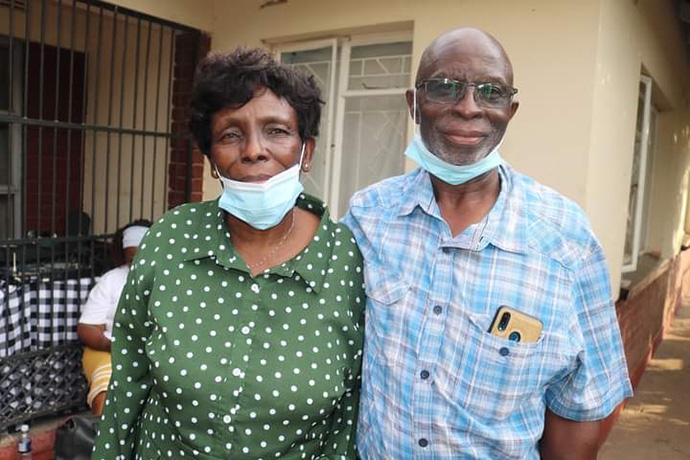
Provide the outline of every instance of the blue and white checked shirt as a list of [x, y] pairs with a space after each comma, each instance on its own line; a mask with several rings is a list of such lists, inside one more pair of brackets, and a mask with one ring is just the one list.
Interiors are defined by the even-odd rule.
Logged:
[[[355, 194], [343, 222], [351, 228], [365, 258], [365, 281], [368, 294], [362, 388], [357, 443], [361, 459], [537, 459], [546, 408], [565, 418], [586, 422], [607, 417], [624, 398], [632, 396], [604, 255], [582, 210], [567, 198], [504, 165], [500, 167], [501, 193], [486, 218], [453, 237], [437, 206], [428, 173], [419, 169], [403, 176], [391, 178]], [[544, 327], [538, 343], [520, 343], [493, 336], [487, 332], [498, 308], [504, 304], [541, 319]]]

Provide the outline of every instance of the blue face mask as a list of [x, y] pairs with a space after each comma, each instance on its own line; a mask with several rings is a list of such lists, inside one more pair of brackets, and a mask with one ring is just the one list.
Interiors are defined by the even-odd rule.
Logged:
[[218, 174], [224, 189], [219, 201], [219, 207], [227, 212], [257, 229], [264, 230], [276, 226], [294, 206], [299, 194], [305, 189], [299, 180], [299, 176], [305, 145], [303, 144], [299, 163], [261, 183], [253, 183], [237, 181], [226, 178]]
[[418, 133], [405, 150], [405, 155], [414, 161], [431, 174], [445, 182], [452, 185], [457, 185], [465, 183], [499, 166], [502, 162], [497, 146], [484, 158], [470, 165], [455, 165], [445, 162], [428, 150]]
[[447, 183], [453, 185], [457, 185], [465, 183], [499, 166], [502, 162], [499, 151], [500, 143], [486, 156], [480, 160], [470, 165], [454, 165], [443, 160], [434, 154], [427, 148], [417, 130], [416, 115], [417, 111], [416, 98], [416, 91], [415, 89], [413, 110], [415, 126], [415, 134], [414, 138], [407, 147], [405, 151], [405, 155], [420, 165], [423, 169]]

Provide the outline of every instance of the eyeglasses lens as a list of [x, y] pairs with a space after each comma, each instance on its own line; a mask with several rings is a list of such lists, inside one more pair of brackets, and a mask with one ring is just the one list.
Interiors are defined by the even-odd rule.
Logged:
[[454, 103], [464, 95], [466, 85], [464, 83], [452, 80], [444, 79], [440, 80], [431, 80], [426, 83], [426, 94], [428, 99], [433, 101], [445, 103]]

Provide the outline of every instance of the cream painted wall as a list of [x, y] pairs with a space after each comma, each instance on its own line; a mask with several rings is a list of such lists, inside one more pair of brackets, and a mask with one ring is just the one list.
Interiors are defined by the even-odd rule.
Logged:
[[639, 75], [643, 70], [655, 80], [656, 100], [666, 104], [668, 113], [661, 115], [654, 179], [654, 192], [650, 220], [653, 224], [649, 239], [652, 247], [658, 249], [664, 257], [670, 257], [678, 248], [682, 234], [684, 211], [685, 189], [688, 150], [687, 135], [688, 113], [687, 109], [688, 81], [688, 61], [683, 38], [670, 1], [639, 0], [636, 5], [628, 0], [601, 0], [595, 76], [588, 156], [585, 208], [606, 251], [611, 269], [614, 292], [617, 292], [620, 280], [634, 143]]
[[[359, 27], [368, 31], [385, 30], [387, 26], [404, 23], [412, 25], [414, 33], [413, 55], [415, 68], [425, 46], [443, 31], [462, 25], [478, 26], [494, 34], [504, 45], [513, 62], [515, 73], [515, 84], [520, 90], [521, 106], [509, 129], [504, 146], [504, 156], [518, 169], [557, 189], [584, 205], [587, 164], [582, 158], [588, 149], [593, 80], [597, 31], [598, 0], [585, 0], [567, 4], [550, 0], [511, 1], [507, 0], [486, 1], [482, 0], [418, 2], [414, 0], [354, 0], [347, 2], [332, 0], [291, 0], [286, 3], [259, 10], [256, 0], [238, 0], [231, 2], [216, 0], [215, 12], [218, 19], [213, 28], [212, 49], [229, 50], [238, 45], [254, 46], [288, 40], [346, 35]], [[205, 198], [217, 196], [218, 188], [208, 175], [204, 184]], [[567, 164], [567, 174], [562, 166]]]
[[[574, 3], [534, 0], [516, 2], [509, 0], [436, 0], [432, 5], [411, 0], [353, 0], [347, 3], [334, 0], [295, 0], [260, 10], [257, 0], [172, 0], [164, 3], [150, 0], [115, 0], [116, 4], [212, 32], [213, 50], [227, 50], [239, 45], [269, 45], [285, 41], [405, 28], [413, 30], [415, 66], [425, 45], [442, 31], [461, 25], [476, 25], [494, 34], [506, 47], [514, 66], [521, 106], [509, 129], [503, 154], [516, 168], [557, 189], [584, 206], [609, 257], [615, 293], [620, 274], [634, 134], [638, 77], [642, 67], [654, 79], [661, 109], [657, 162], [651, 220], [658, 224], [651, 229], [648, 241], [666, 257], [674, 252], [683, 232], [683, 218], [687, 205], [688, 159], [688, 63], [670, 1], [662, 0], [585, 0]], [[215, 197], [220, 189], [208, 174], [204, 186], [205, 198]]]
[[[213, 49], [227, 50], [239, 45], [253, 46], [284, 41], [346, 34], [359, 27], [370, 30], [390, 24], [412, 23], [414, 35], [414, 62], [418, 60], [425, 45], [441, 32], [459, 25], [475, 25], [493, 33], [504, 45], [513, 62], [521, 106], [509, 129], [503, 155], [518, 169], [557, 189], [584, 207], [608, 256], [614, 292], [618, 292], [627, 209], [637, 104], [638, 79], [643, 65], [655, 81], [659, 99], [668, 111], [675, 105], [675, 116], [660, 115], [659, 155], [651, 218], [655, 222], [648, 239], [666, 258], [676, 250], [683, 233], [683, 220], [687, 198], [684, 185], [687, 181], [687, 109], [683, 109], [688, 93], [687, 58], [672, 2], [664, 0], [595, 0], [573, 3], [535, 0], [522, 2], [467, 0], [463, 2], [436, 0], [431, 8], [428, 2], [382, 0], [376, 3], [360, 0], [350, 2], [297, 0], [261, 10], [253, 0], [239, 0], [231, 3], [216, 0], [215, 14], [223, 19], [223, 28], [214, 23]], [[216, 196], [218, 188], [209, 181], [205, 183], [208, 197]]]
[[650, 229], [648, 249], [658, 251], [664, 259], [671, 257], [677, 253], [683, 240], [686, 229], [685, 222], [688, 204], [688, 188], [690, 184], [690, 110], [686, 107], [676, 107], [660, 113], [658, 136], [653, 175], [653, 191], [650, 212]]
[[[55, 46], [60, 42], [62, 47], [68, 47], [71, 40], [70, 26], [72, 21], [72, 10], [71, 5], [68, 7], [63, 7], [63, 13], [61, 18], [58, 18], [58, 11], [57, 4], [52, 2], [46, 2], [46, 8], [45, 15], [43, 14], [40, 2], [34, 2], [29, 10], [31, 14], [29, 23], [30, 27], [30, 36], [32, 41], [41, 42], [41, 25], [42, 17], [45, 16], [46, 25], [46, 29], [43, 38], [45, 44]], [[26, 17], [25, 10], [17, 8], [14, 15], [14, 24], [13, 37], [23, 39], [26, 35]], [[8, 7], [0, 7], [0, 34], [5, 35], [9, 35], [11, 15]], [[84, 50], [84, 35], [82, 30], [79, 30], [75, 36], [75, 49], [80, 50]], [[81, 8], [77, 8], [75, 13], [77, 22], [81, 21], [85, 15]], [[61, 37], [57, 35], [57, 25], [58, 19], [62, 21]]]
[[[214, 12], [214, 0], [209, 0], [110, 0], [110, 3], [115, 4], [140, 12], [205, 31], [211, 31], [216, 22], [216, 18]], [[226, 3], [232, 3], [231, 0]]]

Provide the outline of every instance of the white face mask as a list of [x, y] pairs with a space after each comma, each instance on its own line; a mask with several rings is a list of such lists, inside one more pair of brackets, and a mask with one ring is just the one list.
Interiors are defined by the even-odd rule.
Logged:
[[227, 212], [257, 229], [264, 230], [276, 226], [294, 206], [299, 194], [305, 189], [299, 180], [300, 171], [306, 144], [303, 144], [299, 163], [261, 183], [242, 182], [226, 178], [218, 173], [224, 189], [219, 201], [219, 207]]

